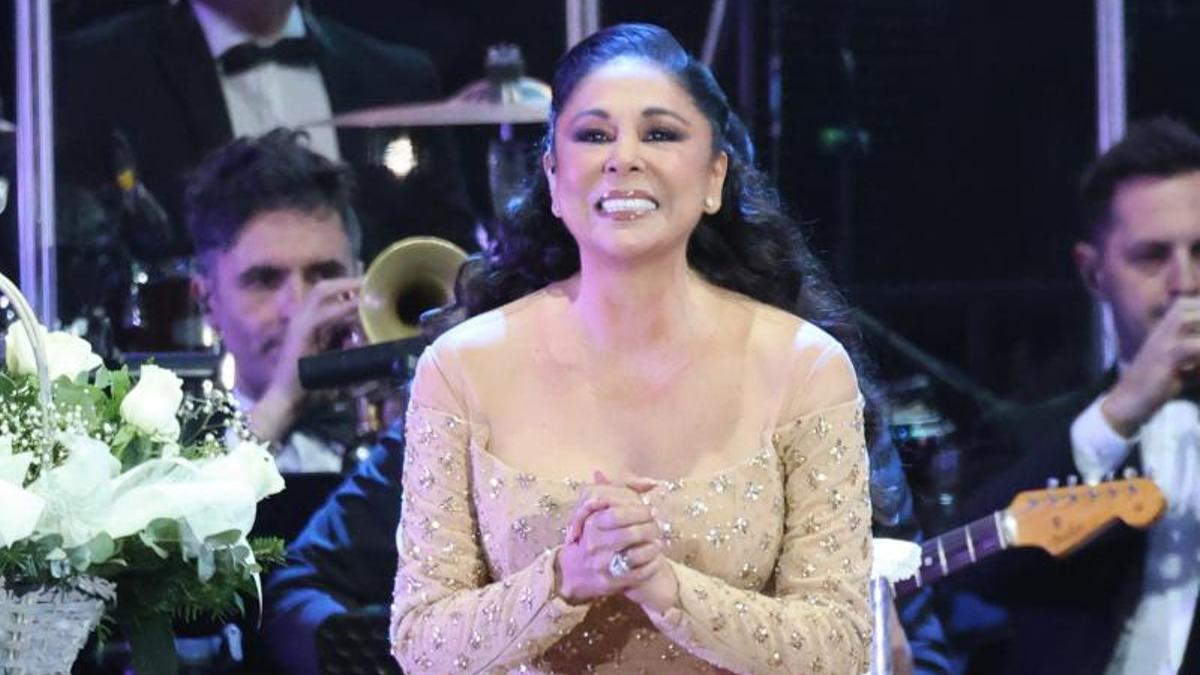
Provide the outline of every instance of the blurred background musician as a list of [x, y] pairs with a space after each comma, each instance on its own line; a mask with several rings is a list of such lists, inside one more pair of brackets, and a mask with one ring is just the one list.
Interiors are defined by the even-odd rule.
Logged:
[[352, 181], [348, 167], [333, 162], [308, 147], [300, 133], [279, 129], [257, 138], [239, 138], [211, 153], [191, 177], [186, 193], [186, 220], [196, 254], [196, 273], [192, 287], [205, 316], [221, 338], [236, 367], [234, 391], [257, 437], [272, 444], [280, 470], [287, 472], [339, 472], [355, 430], [349, 405], [305, 392], [299, 382], [298, 359], [342, 345], [355, 323], [358, 303], [360, 230], [351, 202]]
[[1004, 508], [1018, 491], [1043, 486], [1048, 477], [1076, 476], [1088, 483], [1131, 469], [1150, 473], [1162, 490], [1169, 506], [1164, 518], [1144, 532], [1119, 526], [1068, 559], [1054, 559], [1034, 550], [1016, 550], [988, 560], [949, 584], [965, 591], [954, 598], [961, 609], [977, 595], [994, 604], [992, 618], [978, 608], [949, 619], [955, 636], [979, 640], [962, 644], [974, 650], [968, 673], [1107, 673], [1112, 675], [1200, 673], [1200, 635], [1194, 619], [1200, 582], [1200, 418], [1194, 396], [1200, 340], [1200, 137], [1182, 124], [1161, 118], [1132, 125], [1126, 136], [1096, 160], [1085, 173], [1081, 191], [1084, 233], [1074, 252], [1080, 276], [1095, 299], [1110, 308], [1115, 328], [1117, 363], [1095, 381], [1039, 406], [1008, 412], [986, 425], [984, 449], [967, 466], [973, 493], [965, 502], [964, 521]]
[[[162, 205], [166, 220], [138, 238], [134, 258], [156, 265], [191, 254], [182, 219], [183, 178], [208, 152], [237, 136], [257, 135], [279, 126], [295, 126], [365, 107], [439, 98], [439, 77], [428, 55], [416, 49], [386, 43], [313, 13], [292, 0], [183, 0], [130, 12], [66, 37], [56, 48], [56, 76], [60, 182], [83, 190], [65, 189], [60, 218], [61, 241], [89, 241], [94, 231], [120, 229], [120, 224], [104, 223], [104, 213], [94, 202], [95, 190], [110, 190], [126, 168], [135, 168], [135, 177]], [[446, 238], [469, 250], [475, 248], [474, 223], [449, 132], [437, 129], [336, 129], [326, 126], [311, 130], [312, 149], [352, 167], [360, 189], [354, 203], [362, 229], [362, 255], [368, 260], [389, 243], [408, 234], [429, 234]], [[132, 162], [121, 162], [114, 146], [114, 131], [126, 138]]]

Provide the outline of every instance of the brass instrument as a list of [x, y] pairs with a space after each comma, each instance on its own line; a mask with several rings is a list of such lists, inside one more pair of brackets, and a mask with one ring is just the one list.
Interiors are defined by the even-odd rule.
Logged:
[[461, 266], [467, 259], [466, 253], [455, 244], [437, 237], [418, 236], [403, 239], [392, 244], [373, 260], [363, 278], [359, 308], [360, 323], [369, 342], [376, 343], [420, 335], [420, 316], [424, 312], [453, 302], [456, 277]]

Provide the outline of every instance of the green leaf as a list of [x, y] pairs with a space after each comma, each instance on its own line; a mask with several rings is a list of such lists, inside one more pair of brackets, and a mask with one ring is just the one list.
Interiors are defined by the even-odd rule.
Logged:
[[122, 462], [122, 468], [124, 471], [125, 465], [123, 457], [128, 446], [134, 438], [136, 434], [136, 429], [129, 425], [123, 425], [116, 433], [111, 444], [111, 452], [118, 460]]
[[153, 449], [153, 443], [144, 436], [138, 433], [134, 433], [133, 437], [129, 440], [122, 451], [118, 456], [121, 463], [122, 471], [126, 471], [145, 462], [152, 457]]
[[100, 367], [95, 372], [93, 380], [94, 387], [98, 389], [105, 389], [111, 386], [112, 380], [112, 374], [106, 367]]
[[170, 615], [154, 612], [145, 612], [140, 598], [132, 593], [124, 592], [118, 587], [117, 619], [123, 633], [130, 644], [133, 669], [137, 673], [160, 675], [176, 675], [179, 670], [178, 657], [175, 648], [174, 637]]
[[12, 396], [19, 386], [15, 380], [9, 377], [6, 373], [0, 372], [0, 396], [7, 397]]
[[120, 370], [110, 372], [111, 380], [111, 397], [115, 404], [119, 407], [120, 403], [132, 387], [131, 377], [127, 366], [123, 366]]
[[77, 559], [87, 563], [83, 566], [75, 565], [76, 569], [83, 571], [89, 567], [106, 561], [113, 556], [116, 549], [114, 541], [107, 533], [101, 532], [95, 536], [88, 542], [72, 551], [71, 555], [73, 564]]

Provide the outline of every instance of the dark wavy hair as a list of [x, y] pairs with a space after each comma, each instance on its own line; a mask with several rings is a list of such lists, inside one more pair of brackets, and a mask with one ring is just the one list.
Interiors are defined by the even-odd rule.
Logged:
[[[753, 146], [746, 128], [739, 120], [710, 70], [687, 52], [664, 28], [644, 24], [623, 24], [600, 30], [577, 45], [562, 58], [554, 78], [550, 119], [542, 147], [552, 152], [555, 122], [580, 81], [597, 68], [617, 58], [642, 58], [672, 75], [689, 94], [712, 126], [714, 151], [724, 151], [730, 158], [719, 212], [704, 215], [688, 243], [688, 264], [710, 282], [812, 320], [849, 343], [858, 339], [844, 334], [850, 327], [844, 305], [819, 261], [811, 252], [797, 223], [783, 213], [777, 193], [753, 163]], [[486, 256], [484, 269], [477, 275], [466, 300], [471, 315], [502, 305], [575, 273], [580, 269], [579, 248], [567, 229], [550, 212], [549, 186], [542, 171], [533, 171], [522, 194], [513, 201], [499, 225], [494, 244]]]
[[293, 209], [305, 212], [328, 210], [338, 213], [350, 243], [354, 257], [358, 257], [361, 245], [361, 230], [351, 202], [355, 186], [349, 167], [325, 158], [308, 147], [306, 132], [278, 128], [258, 137], [240, 137], [211, 152], [189, 176], [185, 192], [185, 219], [201, 271], [209, 271], [212, 254], [229, 250], [234, 246], [248, 222], [257, 215], [269, 211]]
[[[571, 49], [560, 61], [552, 83], [553, 96], [543, 151], [553, 151], [555, 121], [580, 82], [591, 72], [617, 58], [645, 59], [672, 76], [686, 90], [712, 127], [714, 151], [728, 154], [728, 167], [719, 211], [703, 215], [687, 246], [688, 265], [711, 283], [803, 317], [831, 333], [848, 349], [859, 373], [861, 389], [878, 412], [870, 361], [866, 357], [860, 334], [841, 295], [832, 284], [823, 265], [810, 250], [799, 223], [785, 214], [778, 195], [766, 176], [755, 167], [753, 141], [709, 69], [687, 52], [666, 29], [649, 24], [621, 24], [598, 31]], [[564, 225], [551, 214], [549, 185], [543, 171], [533, 171], [522, 194], [514, 199], [498, 226], [493, 245], [472, 270], [459, 298], [469, 316], [482, 313], [573, 275], [581, 268], [578, 246]], [[877, 521], [889, 525], [908, 494], [894, 448], [872, 430], [872, 489]]]

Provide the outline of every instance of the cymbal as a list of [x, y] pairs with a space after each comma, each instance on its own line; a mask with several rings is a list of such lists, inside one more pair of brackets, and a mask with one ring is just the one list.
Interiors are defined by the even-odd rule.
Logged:
[[331, 125], [337, 127], [375, 127], [404, 126], [409, 127], [463, 125], [540, 123], [548, 120], [551, 99], [549, 86], [533, 78], [521, 77], [515, 79], [498, 81], [486, 79], [470, 84], [453, 97], [440, 101], [383, 106], [343, 114], [305, 126]]

